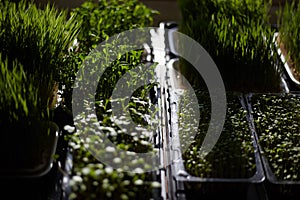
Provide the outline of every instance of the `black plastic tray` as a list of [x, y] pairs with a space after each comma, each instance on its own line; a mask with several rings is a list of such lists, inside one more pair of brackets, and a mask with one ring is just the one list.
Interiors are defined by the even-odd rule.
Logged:
[[[252, 200], [263, 199], [267, 199], [264, 188], [263, 181], [265, 180], [265, 176], [260, 155], [259, 154], [258, 147], [257, 143], [255, 139], [255, 131], [254, 133], [250, 127], [250, 134], [252, 135], [254, 148], [253, 156], [254, 156], [256, 164], [256, 171], [251, 178], [246, 178], [202, 178], [193, 176], [188, 173], [185, 169], [181, 155], [181, 151], [178, 147], [180, 146], [179, 134], [172, 130], [172, 140], [173, 142], [170, 147], [172, 156], [172, 162], [171, 166], [172, 176], [174, 180], [175, 184], [174, 189], [177, 195], [184, 194], [186, 199], [216, 199], [223, 198], [243, 200], [243, 199]], [[242, 96], [241, 97], [241, 102], [243, 106], [247, 109]], [[174, 110], [173, 115], [178, 114]], [[177, 102], [170, 102], [176, 105]], [[174, 98], [170, 98], [176, 101], [176, 97]], [[175, 122], [172, 126], [176, 126]], [[176, 130], [176, 127], [171, 128]], [[175, 141], [178, 141], [177, 145]]]
[[[6, 154], [1, 162], [0, 171], [0, 179], [27, 178], [38, 178], [43, 176], [48, 173], [51, 169], [53, 165], [54, 159], [54, 154], [56, 153], [56, 149], [59, 136], [59, 128], [54, 122], [48, 121], [34, 124], [30, 126], [25, 126], [25, 128], [16, 125], [16, 126], [3, 131], [4, 136], [2, 137], [4, 145], [1, 148], [1, 152]], [[33, 146], [38, 152], [29, 151]], [[38, 158], [40, 160], [31, 160], [34, 158]]]
[[278, 43], [277, 42], [278, 33], [277, 31], [274, 35], [274, 39], [273, 40], [275, 44], [278, 56], [280, 57], [279, 62], [280, 62], [279, 65], [281, 65], [283, 69], [283, 76], [286, 82], [287, 82], [287, 86], [289, 89], [289, 91], [300, 91], [300, 82], [296, 79], [291, 70], [288, 64], [284, 55], [283, 55]]
[[[259, 152], [261, 156], [262, 162], [266, 176], [265, 186], [268, 197], [269, 200], [298, 200], [300, 196], [300, 181], [296, 181], [280, 180], [275, 176], [272, 170], [269, 162], [267, 158], [264, 154], [263, 151], [263, 147], [260, 145], [259, 140], [259, 133], [257, 133], [253, 119], [252, 110], [252, 104], [251, 99], [253, 95], [263, 95], [263, 93], [258, 94], [258, 93], [254, 94], [249, 94], [245, 95], [245, 97], [248, 107], [250, 115], [250, 119], [252, 128], [256, 134], [255, 135], [257, 141], [258, 147]], [[284, 95], [287, 93], [270, 93], [266, 94], [265, 92], [265, 95]], [[291, 95], [295, 95], [299, 96], [299, 94], [295, 93], [290, 93]]]

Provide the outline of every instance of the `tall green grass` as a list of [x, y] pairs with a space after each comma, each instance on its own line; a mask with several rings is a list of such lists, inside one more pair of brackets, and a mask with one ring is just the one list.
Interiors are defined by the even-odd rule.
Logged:
[[[183, 32], [194, 39], [203, 46], [213, 59], [222, 75], [227, 90], [244, 91], [278, 91], [280, 88], [280, 72], [276, 67], [276, 54], [272, 55], [272, 50], [274, 45], [272, 41], [274, 32], [271, 28], [268, 15], [271, 3], [264, 0], [204, 0], [200, 1], [192, 0], [178, 0], [182, 16], [182, 20], [180, 24], [179, 31]], [[182, 60], [181, 68], [183, 74], [190, 75], [193, 70], [191, 66]], [[199, 81], [199, 76], [189, 77], [190, 81], [197, 85]]]
[[78, 32], [78, 23], [74, 22], [74, 18], [67, 18], [67, 11], [61, 11], [48, 4], [42, 9], [32, 2], [23, 0], [17, 3], [4, 0], [0, 2], [1, 13], [0, 11], [0, 51], [3, 57], [7, 58], [7, 65], [9, 69], [12, 69], [14, 60], [17, 60], [22, 65], [25, 74], [33, 77], [35, 84], [39, 86], [39, 96], [44, 99], [40, 102], [46, 106], [53, 81], [59, 80], [60, 72], [63, 67], [64, 57], [71, 43]]
[[48, 105], [50, 100], [53, 83], [61, 80], [61, 74], [68, 53], [68, 49], [78, 33], [79, 24], [75, 21], [74, 17], [68, 18], [67, 11], [59, 10], [49, 4], [42, 8], [31, 1], [22, 0], [16, 3], [6, 0], [0, 2], [1, 13], [0, 11], [0, 40], [1, 68], [1, 81], [0, 85], [1, 95], [0, 103], [1, 121], [1, 125], [26, 120], [30, 118], [50, 118]]
[[9, 66], [8, 59], [4, 59], [0, 53], [0, 93], [1, 91], [0, 100], [0, 108], [1, 112], [0, 119], [0, 127], [3, 127], [5, 125], [14, 123], [24, 120], [30, 116], [41, 117], [41, 113], [37, 113], [36, 109], [38, 105], [39, 98], [37, 94], [37, 88], [33, 81], [32, 82], [33, 78], [25, 74], [23, 66], [16, 60], [12, 62], [12, 66]]

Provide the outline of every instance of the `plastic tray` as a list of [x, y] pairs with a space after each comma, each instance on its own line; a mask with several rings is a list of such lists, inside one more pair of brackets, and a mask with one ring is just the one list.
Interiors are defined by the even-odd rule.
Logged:
[[[188, 173], [185, 169], [181, 155], [181, 151], [178, 147], [180, 146], [180, 142], [179, 138], [178, 131], [176, 133], [176, 122], [173, 123], [172, 132], [172, 143], [170, 148], [171, 150], [172, 162], [171, 166], [172, 176], [174, 180], [175, 184], [174, 188], [177, 196], [184, 194], [186, 199], [216, 199], [223, 198], [243, 200], [243, 199], [252, 200], [263, 199], [267, 199], [264, 188], [263, 181], [265, 180], [265, 176], [260, 155], [259, 156], [258, 146], [254, 136], [255, 132], [250, 129], [250, 133], [253, 137], [253, 142], [254, 150], [253, 155], [255, 159], [256, 167], [256, 171], [251, 178], [246, 178], [202, 178], [193, 176]], [[241, 95], [241, 102], [243, 106], [247, 106], [244, 103], [243, 97]], [[174, 102], [178, 98], [174, 97], [172, 101], [176, 106], [178, 102]], [[173, 111], [173, 115], [176, 115], [177, 111]]]
[[[3, 159], [1, 163], [0, 170], [0, 178], [36, 178], [41, 177], [48, 173], [51, 169], [53, 165], [54, 157], [58, 140], [59, 134], [59, 129], [57, 125], [53, 122], [41, 122], [28, 127], [29, 126], [21, 127], [13, 127], [6, 131], [3, 130], [6, 136], [3, 141], [2, 141], [5, 147], [1, 146], [1, 151], [6, 154]], [[33, 147], [39, 152], [33, 151], [29, 151]], [[51, 130], [48, 134], [47, 130]], [[39, 160], [31, 160], [34, 158]]]
[[300, 91], [300, 83], [293, 74], [290, 67], [289, 66], [284, 55], [283, 54], [280, 48], [278, 43], [277, 42], [278, 33], [277, 31], [274, 35], [274, 39], [273, 40], [275, 44], [277, 50], [277, 54], [279, 55], [281, 64], [283, 68], [284, 77], [287, 83], [287, 85], [290, 91]]
[[[296, 181], [280, 180], [275, 176], [272, 170], [269, 162], [267, 158], [264, 154], [263, 151], [263, 147], [260, 145], [259, 140], [259, 133], [255, 133], [258, 146], [258, 149], [261, 156], [262, 162], [266, 176], [266, 183], [265, 183], [267, 195], [270, 200], [298, 200], [300, 196], [300, 181]], [[261, 93], [262, 94], [255, 93], [257, 94], [249, 94], [245, 96], [246, 101], [248, 106], [252, 125], [254, 131], [256, 132], [255, 124], [254, 124], [252, 112], [252, 105], [251, 98], [255, 95], [264, 95]], [[284, 95], [287, 93], [268, 93], [270, 94], [265, 94], [268, 95]], [[299, 94], [293, 93], [290, 94], [299, 96]]]

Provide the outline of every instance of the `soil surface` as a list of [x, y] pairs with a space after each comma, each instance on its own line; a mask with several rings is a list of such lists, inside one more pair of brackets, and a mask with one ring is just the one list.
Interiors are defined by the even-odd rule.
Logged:
[[291, 58], [288, 54], [288, 50], [286, 49], [284, 44], [280, 39], [279, 35], [278, 34], [277, 40], [276, 40], [279, 45], [281, 51], [284, 56], [291, 71], [294, 77], [297, 81], [300, 81], [300, 73], [296, 70], [294, 61]]

